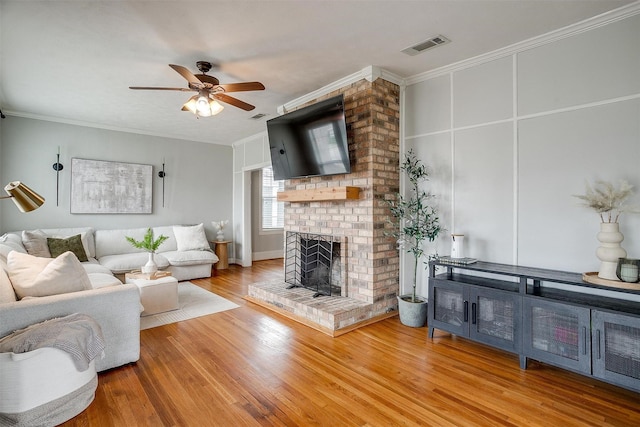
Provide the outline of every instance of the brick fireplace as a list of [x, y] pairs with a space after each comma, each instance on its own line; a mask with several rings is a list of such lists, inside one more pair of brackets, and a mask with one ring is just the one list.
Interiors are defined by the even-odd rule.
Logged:
[[330, 334], [337, 335], [357, 327], [395, 314], [397, 309], [396, 295], [399, 289], [399, 255], [393, 238], [385, 236], [389, 211], [383, 200], [393, 199], [399, 188], [399, 86], [380, 77], [372, 81], [363, 79], [308, 103], [308, 105], [340, 94], [344, 95], [346, 121], [352, 170], [350, 174], [287, 180], [285, 190], [306, 190], [311, 191], [348, 186], [360, 188], [359, 199], [285, 203], [285, 232], [314, 233], [333, 236], [340, 244], [340, 264], [343, 293], [339, 296], [321, 296], [313, 299], [313, 291], [302, 288], [288, 289], [284, 280], [251, 285], [249, 289], [249, 299]]

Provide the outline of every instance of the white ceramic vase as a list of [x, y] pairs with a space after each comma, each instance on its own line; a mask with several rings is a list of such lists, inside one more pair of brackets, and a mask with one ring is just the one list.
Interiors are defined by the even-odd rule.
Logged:
[[601, 262], [598, 277], [609, 280], [619, 280], [616, 274], [618, 259], [626, 257], [627, 253], [621, 246], [621, 242], [624, 240], [624, 236], [619, 230], [619, 223], [607, 223], [605, 222], [600, 224], [600, 231], [596, 236], [601, 245], [597, 248], [596, 255]]
[[217, 233], [217, 241], [224, 241], [224, 233], [222, 229], [220, 229]]
[[[153, 252], [149, 252], [149, 257], [147, 263], [143, 266], [141, 268], [142, 273], [146, 274], [150, 274], [154, 273], [158, 271], [158, 267], [155, 261]], [[615, 275], [615, 270], [614, 273]]]

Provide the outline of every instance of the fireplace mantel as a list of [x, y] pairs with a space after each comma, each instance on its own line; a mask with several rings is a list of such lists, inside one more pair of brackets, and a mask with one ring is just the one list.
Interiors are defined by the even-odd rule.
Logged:
[[290, 190], [278, 192], [277, 197], [277, 201], [288, 202], [299, 202], [320, 201], [343, 200], [350, 200], [359, 199], [360, 187], [346, 186], [341, 187], [325, 187], [312, 189], [296, 190]]

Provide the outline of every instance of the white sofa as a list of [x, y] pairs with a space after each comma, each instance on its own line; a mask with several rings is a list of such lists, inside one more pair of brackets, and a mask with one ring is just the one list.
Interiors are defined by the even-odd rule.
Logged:
[[[152, 227], [155, 239], [162, 234], [169, 238], [161, 245], [155, 255], [155, 260], [160, 270], [170, 271], [178, 281], [183, 281], [198, 278], [211, 277], [213, 264], [218, 263], [218, 258], [210, 248], [203, 229], [202, 225], [185, 227], [179, 226], [168, 226]], [[122, 274], [135, 269], [139, 269], [148, 261], [148, 253], [142, 250], [134, 248], [125, 238], [125, 236], [131, 237], [137, 240], [142, 240], [148, 228], [136, 228], [132, 229], [104, 230], [95, 230], [95, 257], [100, 265], [107, 267], [113, 274]], [[176, 228], [183, 230], [191, 230], [183, 240], [176, 238]]]
[[[141, 249], [137, 249], [128, 242], [125, 237], [131, 237], [137, 240], [142, 240], [148, 228], [117, 229], [109, 230], [95, 230], [90, 227], [43, 229], [35, 230], [45, 237], [55, 237], [64, 238], [80, 234], [89, 260], [84, 263], [88, 273], [110, 273], [120, 275], [130, 271], [139, 269], [148, 261], [148, 253]], [[213, 264], [218, 263], [218, 258], [210, 248], [202, 224], [195, 226], [166, 226], [152, 227], [154, 236], [164, 235], [169, 237], [159, 248], [155, 255], [155, 260], [160, 270], [170, 271], [178, 281], [182, 281], [206, 277], [211, 277]], [[8, 233], [22, 237], [22, 231]], [[175, 228], [178, 228], [180, 240], [176, 238]], [[188, 232], [180, 234], [181, 229]], [[0, 257], [2, 254], [2, 246], [0, 246]], [[21, 248], [28, 252], [23, 244]]]
[[[0, 338], [20, 329], [53, 318], [66, 316], [75, 313], [84, 313], [95, 319], [101, 327], [105, 340], [105, 357], [96, 359], [96, 370], [101, 371], [137, 361], [140, 355], [140, 297], [138, 287], [129, 283], [55, 295], [18, 300], [6, 271], [6, 264], [0, 259]], [[100, 273], [94, 273], [94, 277], [100, 277]]]
[[[104, 334], [106, 346], [104, 358], [96, 360], [96, 370], [101, 371], [139, 360], [140, 350], [140, 296], [138, 287], [133, 284], [123, 284], [112, 275], [138, 269], [147, 262], [148, 256], [146, 252], [136, 249], [126, 241], [125, 236], [141, 240], [146, 232], [146, 228], [95, 231], [88, 227], [78, 228], [48, 229], [40, 230], [46, 236], [63, 238], [80, 234], [88, 260], [82, 264], [89, 277], [93, 289], [18, 300], [12, 284], [7, 273], [6, 257], [13, 250], [24, 253], [28, 252], [21, 237], [21, 232], [10, 233], [0, 238], [0, 337], [41, 321], [74, 313], [83, 313], [89, 315], [99, 323]], [[154, 236], [163, 234], [169, 237], [161, 246], [156, 256], [156, 261], [161, 269], [167, 269], [180, 281], [203, 277], [210, 277], [212, 265], [219, 260], [210, 249], [202, 228], [200, 236], [192, 233], [200, 233], [200, 228], [186, 227], [179, 229], [177, 240], [172, 226], [154, 227]], [[185, 234], [184, 230], [191, 231]]]

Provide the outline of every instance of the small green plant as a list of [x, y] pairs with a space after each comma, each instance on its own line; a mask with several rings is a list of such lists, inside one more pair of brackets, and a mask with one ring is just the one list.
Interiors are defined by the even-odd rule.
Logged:
[[626, 201], [633, 193], [633, 186], [626, 181], [622, 180], [619, 183], [619, 188], [616, 189], [612, 183], [598, 179], [593, 187], [588, 182], [585, 184], [586, 190], [585, 195], [575, 195], [573, 196], [584, 201], [583, 205], [592, 209], [599, 214], [602, 222], [617, 223], [620, 215], [623, 212], [636, 213], [636, 208], [624, 205]]
[[149, 227], [143, 239], [144, 240], [139, 241], [129, 236], [125, 236], [128, 242], [132, 244], [135, 248], [139, 249], [143, 249], [149, 252], [155, 253], [155, 252], [160, 246], [164, 241], [168, 239], [169, 236], [161, 235], [156, 239], [154, 241], [152, 229]]
[[443, 229], [439, 222], [439, 217], [435, 208], [428, 203], [434, 196], [430, 192], [420, 189], [420, 185], [429, 179], [426, 167], [411, 149], [406, 155], [405, 159], [399, 168], [406, 173], [410, 185], [409, 194], [406, 198], [402, 194], [397, 194], [397, 200], [389, 202], [392, 219], [388, 221], [393, 225], [393, 231], [386, 234], [397, 238], [398, 246], [414, 256], [413, 288], [411, 302], [418, 302], [416, 294], [418, 260], [424, 255], [423, 242], [428, 241], [434, 241]]

